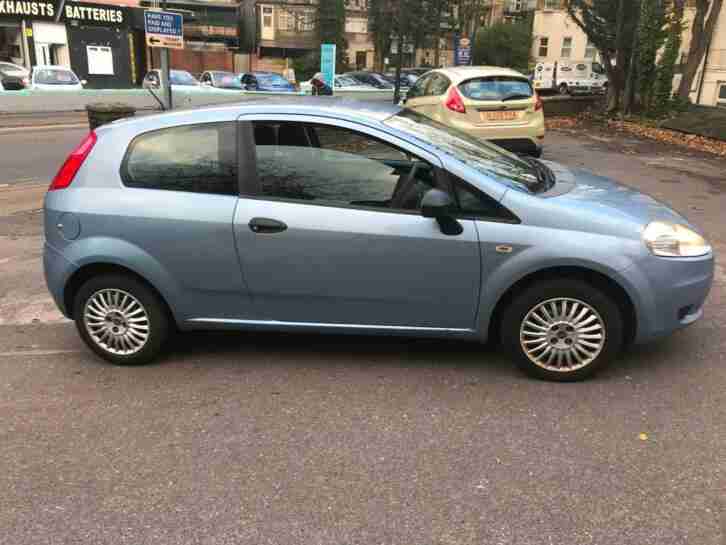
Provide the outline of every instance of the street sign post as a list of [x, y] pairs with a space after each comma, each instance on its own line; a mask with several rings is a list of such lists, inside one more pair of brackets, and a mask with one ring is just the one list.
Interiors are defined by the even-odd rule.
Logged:
[[183, 26], [183, 16], [177, 13], [147, 10], [144, 14], [146, 40], [147, 46], [176, 49], [184, 49]]
[[321, 73], [322, 73], [326, 84], [334, 91], [334, 81], [336, 66], [336, 44], [321, 44]]

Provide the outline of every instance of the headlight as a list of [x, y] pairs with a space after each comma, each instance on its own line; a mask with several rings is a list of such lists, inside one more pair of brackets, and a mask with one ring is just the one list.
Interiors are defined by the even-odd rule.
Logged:
[[656, 221], [650, 223], [643, 232], [643, 239], [646, 245], [654, 255], [665, 257], [693, 257], [705, 255], [711, 251], [711, 247], [704, 238], [690, 229], [678, 224]]

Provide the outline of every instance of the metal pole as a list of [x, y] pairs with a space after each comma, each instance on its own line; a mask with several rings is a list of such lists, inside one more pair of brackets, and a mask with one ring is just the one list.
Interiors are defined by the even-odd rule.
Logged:
[[[167, 110], [171, 110], [173, 106], [172, 103], [172, 91], [170, 79], [170, 73], [169, 50], [168, 48], [160, 48], [161, 74], [161, 85], [165, 103], [166, 103]], [[161, 6], [164, 11], [167, 6], [167, 0], [162, 0]]]

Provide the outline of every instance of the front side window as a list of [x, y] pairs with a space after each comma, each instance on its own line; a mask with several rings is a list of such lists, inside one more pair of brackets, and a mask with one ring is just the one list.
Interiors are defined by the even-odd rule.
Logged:
[[434, 96], [440, 96], [446, 93], [448, 89], [452, 82], [444, 75], [439, 73], [435, 73], [431, 81], [428, 93], [427, 94]]
[[454, 191], [460, 212], [465, 216], [487, 220], [516, 222], [519, 219], [494, 199], [477, 189], [463, 181], [450, 175], [453, 182]]
[[122, 171], [124, 185], [135, 188], [233, 195], [238, 195], [236, 141], [236, 123], [228, 122], [176, 127], [154, 131], [140, 135], [130, 145]]
[[543, 57], [547, 57], [548, 53], [548, 38], [546, 37], [541, 37], [539, 40], [538, 56]]
[[433, 76], [433, 73], [425, 76], [418, 79], [413, 87], [409, 91], [408, 96], [409, 98], [422, 97], [427, 95], [426, 89], [429, 83]]
[[254, 122], [259, 190], [262, 196], [325, 205], [411, 211], [420, 209], [421, 200], [426, 191], [434, 186], [434, 171], [430, 165], [386, 143], [364, 134], [338, 127], [290, 122]]
[[177, 70], [171, 70], [169, 78], [171, 83], [175, 85], [188, 86], [192, 86], [197, 84], [197, 81], [189, 72]]
[[459, 89], [464, 96], [473, 100], [490, 101], [501, 101], [532, 98], [533, 94], [533, 90], [530, 83], [527, 79], [519, 78], [508, 76], [493, 76], [472, 79], [464, 82], [459, 85]]
[[477, 139], [462, 131], [443, 124], [412, 110], [406, 109], [387, 119], [384, 123], [411, 136], [448, 155], [478, 172], [507, 186], [522, 191], [536, 193], [550, 189], [551, 182], [539, 175], [534, 165], [499, 147], [482, 140]]

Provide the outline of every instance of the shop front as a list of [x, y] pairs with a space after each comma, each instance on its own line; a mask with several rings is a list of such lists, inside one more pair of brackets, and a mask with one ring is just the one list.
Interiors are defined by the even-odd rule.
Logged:
[[92, 88], [120, 88], [132, 86], [131, 63], [131, 47], [128, 28], [129, 10], [125, 7], [111, 5], [59, 0], [0, 0], [0, 61], [14, 62], [29, 68], [36, 65], [55, 65], [69, 67]]

